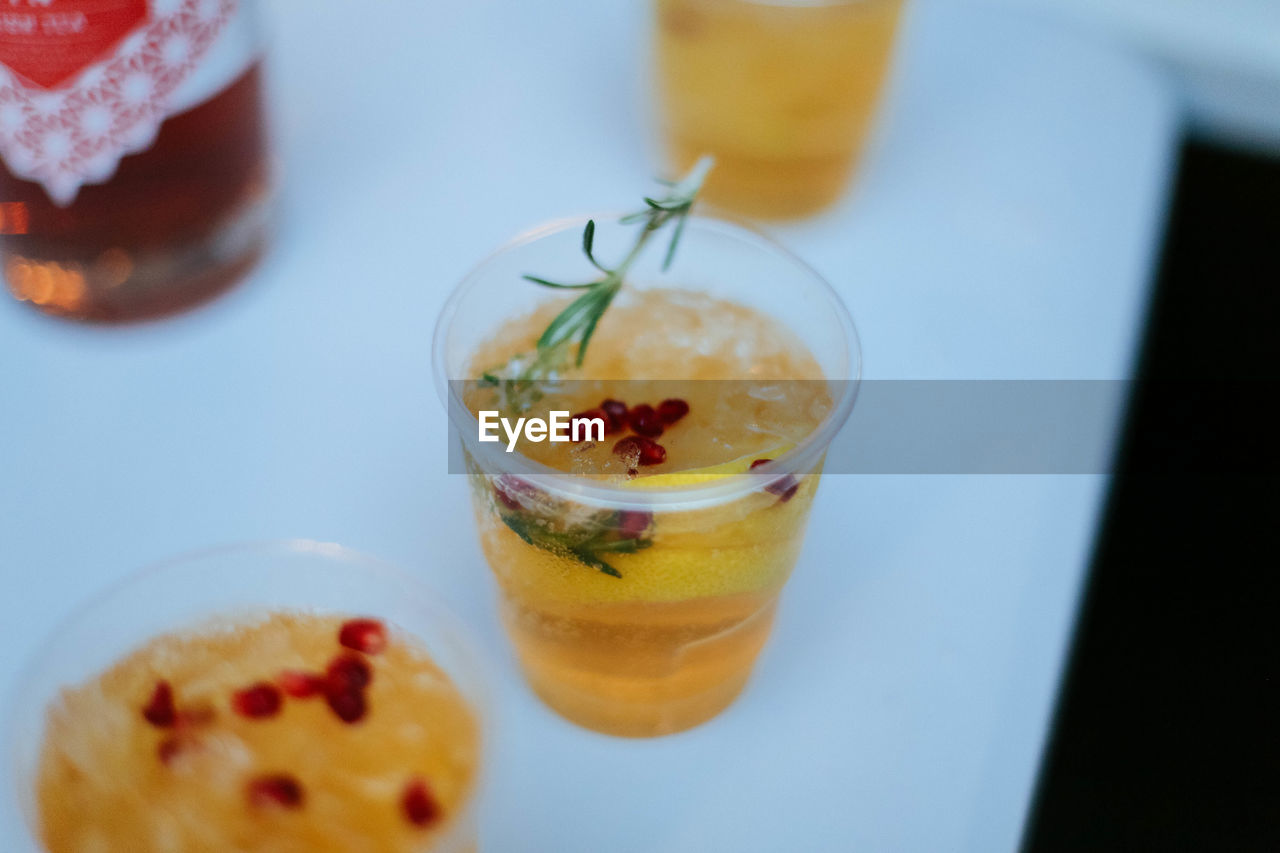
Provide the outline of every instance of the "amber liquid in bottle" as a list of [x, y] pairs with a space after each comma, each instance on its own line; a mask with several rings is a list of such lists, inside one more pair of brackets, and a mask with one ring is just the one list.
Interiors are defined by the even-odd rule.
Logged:
[[70, 206], [55, 205], [41, 185], [16, 178], [0, 160], [0, 260], [11, 295], [51, 314], [87, 321], [122, 322], [159, 317], [202, 303], [232, 286], [252, 267], [264, 248], [270, 181], [259, 61], [213, 98], [165, 120], [150, 148], [122, 159], [114, 175], [105, 183], [83, 185]]

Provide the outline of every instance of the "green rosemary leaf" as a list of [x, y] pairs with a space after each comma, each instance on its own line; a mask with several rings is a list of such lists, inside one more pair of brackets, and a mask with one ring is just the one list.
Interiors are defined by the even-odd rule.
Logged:
[[594, 286], [594, 282], [578, 284], [566, 284], [554, 282], [526, 274], [521, 277], [527, 280], [545, 287], [564, 289], [588, 289]]
[[674, 259], [675, 253], [687, 220], [688, 216], [681, 216], [672, 235], [662, 266], [663, 273], [667, 271]]
[[[523, 276], [528, 281], [550, 288], [582, 290], [582, 294], [567, 305], [547, 326], [536, 342], [537, 356], [531, 360], [521, 357], [514, 359], [505, 367], [485, 374], [496, 378], [502, 372], [518, 372], [506, 378], [519, 381], [503, 388], [505, 401], [521, 411], [540, 396], [536, 385], [575, 364], [580, 367], [600, 318], [624, 283], [626, 274], [653, 234], [675, 218], [677, 224], [663, 259], [663, 271], [670, 267], [683, 232], [685, 223], [713, 161], [705, 156], [678, 182], [662, 182], [670, 191], [662, 198], [644, 197], [646, 209], [620, 218], [623, 224], [643, 224], [634, 245], [623, 261], [615, 268], [606, 267], [594, 256], [595, 221], [589, 219], [583, 230], [582, 249], [588, 261], [604, 275], [596, 281], [582, 284], [566, 284], [527, 274]], [[577, 343], [576, 357], [569, 355], [569, 346]]]
[[649, 539], [620, 539], [598, 544], [593, 547], [593, 552], [633, 553], [651, 546], [653, 541]]
[[667, 199], [658, 200], [646, 197], [644, 200], [651, 208], [665, 212], [681, 212], [688, 208], [690, 201], [683, 197], [675, 197]]
[[578, 349], [575, 359], [575, 367], [581, 367], [586, 353], [586, 349], [605, 307], [607, 307], [607, 303], [604, 303], [599, 311], [595, 312], [588, 321], [582, 332]]
[[582, 562], [598, 570], [607, 575], [621, 579], [623, 574], [611, 565], [588, 552], [576, 550], [572, 552], [574, 556]]
[[575, 539], [581, 539], [581, 535], [574, 536], [572, 531], [560, 535], [548, 531], [540, 525], [523, 517], [518, 511], [509, 513], [500, 513], [500, 517], [504, 524], [529, 545], [562, 556], [570, 556], [589, 567], [616, 578], [622, 578], [622, 574], [614, 567], [596, 556], [594, 552], [600, 548], [589, 543], [571, 544]]
[[592, 306], [598, 301], [598, 291], [593, 289], [585, 292], [574, 300], [554, 318], [544, 331], [538, 340], [536, 346], [540, 351], [568, 340], [577, 329], [580, 318], [584, 313], [590, 311]]
[[517, 514], [501, 513], [500, 517], [504, 524], [523, 540], [529, 544], [538, 547], [543, 547], [534, 535], [529, 524]]
[[593, 246], [595, 230], [595, 225], [594, 220], [588, 220], [583, 232], [583, 251], [589, 262], [599, 270], [607, 274], [611, 272], [595, 258], [593, 252]]

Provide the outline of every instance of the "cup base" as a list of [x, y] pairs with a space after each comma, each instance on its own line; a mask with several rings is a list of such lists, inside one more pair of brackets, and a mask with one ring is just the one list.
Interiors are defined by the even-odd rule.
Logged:
[[677, 171], [706, 151], [716, 151], [716, 165], [709, 176], [702, 195], [705, 200], [722, 209], [755, 219], [782, 220], [801, 218], [819, 213], [836, 203], [846, 192], [857, 166], [860, 151], [856, 148], [826, 156], [757, 157], [718, 150], [698, 140], [675, 138], [671, 141], [669, 160], [677, 166]]
[[738, 673], [701, 693], [673, 698], [657, 696], [648, 701], [637, 700], [622, 702], [614, 697], [575, 689], [561, 681], [552, 682], [539, 678], [536, 673], [526, 670], [525, 677], [531, 688], [547, 706], [572, 723], [597, 732], [621, 737], [644, 738], [673, 734], [693, 728], [716, 717], [735, 700], [745, 687], [750, 675], [749, 670]]
[[598, 623], [530, 618], [508, 603], [503, 614], [527, 681], [543, 702], [569, 721], [601, 733], [627, 737], [653, 737], [680, 732], [710, 720], [730, 705], [746, 685], [757, 657], [770, 632], [777, 597], [762, 603], [757, 599], [729, 599], [686, 602], [655, 610], [651, 618], [711, 610], [723, 614], [738, 607], [749, 607], [727, 619], [722, 618], [714, 629], [696, 627], [693, 623], [656, 625], [639, 623], [639, 613], [630, 613], [634, 621], [605, 629]]

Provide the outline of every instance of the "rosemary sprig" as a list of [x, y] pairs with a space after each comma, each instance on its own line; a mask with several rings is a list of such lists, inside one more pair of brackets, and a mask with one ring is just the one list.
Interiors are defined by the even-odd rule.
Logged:
[[569, 556], [607, 575], [620, 579], [623, 575], [600, 555], [618, 553], [633, 553], [652, 546], [652, 539], [644, 535], [629, 538], [618, 532], [618, 512], [606, 512], [589, 523], [562, 529], [552, 529], [546, 522], [531, 515], [518, 511], [500, 511], [500, 517], [507, 526], [529, 545], [563, 556]]
[[689, 214], [713, 161], [704, 156], [683, 178], [675, 182], [664, 182], [668, 189], [661, 198], [644, 197], [646, 208], [621, 218], [621, 224], [643, 224], [634, 245], [620, 263], [611, 268], [601, 261], [594, 254], [595, 222], [589, 219], [583, 231], [582, 250], [588, 261], [601, 275], [593, 280], [582, 283], [562, 283], [531, 275], [522, 276], [529, 281], [547, 288], [584, 291], [551, 321], [538, 339], [534, 354], [516, 356], [504, 366], [482, 374], [481, 385], [499, 388], [503, 411], [522, 412], [541, 397], [540, 384], [556, 379], [571, 367], [581, 367], [588, 345], [601, 318], [624, 283], [626, 275], [654, 234], [673, 221], [675, 225], [663, 262], [663, 270], [668, 269], [673, 260]]

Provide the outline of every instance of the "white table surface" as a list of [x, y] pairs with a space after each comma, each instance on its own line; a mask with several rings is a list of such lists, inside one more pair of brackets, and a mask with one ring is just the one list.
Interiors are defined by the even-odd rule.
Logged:
[[[210, 307], [168, 322], [122, 329], [79, 328], [0, 301], [0, 626], [0, 682], [6, 684], [39, 640], [72, 608], [128, 570], [180, 551], [227, 541], [299, 536], [335, 541], [391, 559], [425, 576], [475, 628], [496, 666], [501, 725], [483, 817], [485, 851], [1012, 850], [1021, 828], [1106, 484], [1103, 476], [831, 477], [824, 482], [803, 554], [753, 683], [730, 711], [701, 729], [655, 741], [626, 741], [583, 732], [543, 709], [522, 685], [496, 624], [492, 583], [474, 540], [463, 479], [445, 474], [445, 421], [429, 378], [430, 327], [448, 291], [477, 259], [518, 229], [557, 215], [630, 205], [653, 170], [642, 98], [643, 4], [588, 1], [358, 4], [273, 3], [276, 134], [285, 175], [278, 246], [248, 283]], [[868, 376], [880, 378], [1114, 378], [1128, 376], [1138, 339], [1180, 117], [1164, 79], [1121, 49], [992, 9], [919, 0], [909, 19], [889, 106], [858, 189], [830, 215], [774, 231], [828, 276], [850, 305], [862, 333]], [[5, 851], [19, 830], [0, 826]]]

